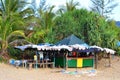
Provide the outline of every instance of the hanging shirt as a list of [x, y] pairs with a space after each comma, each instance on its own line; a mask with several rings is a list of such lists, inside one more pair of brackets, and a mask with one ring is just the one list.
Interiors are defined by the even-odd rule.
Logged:
[[38, 56], [34, 55], [34, 59], [36, 62], [37, 58], [37, 57]]

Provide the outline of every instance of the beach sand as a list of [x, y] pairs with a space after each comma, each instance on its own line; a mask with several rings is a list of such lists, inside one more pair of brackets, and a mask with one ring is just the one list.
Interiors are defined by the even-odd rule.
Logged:
[[21, 67], [17, 69], [17, 68], [13, 66], [8, 64], [0, 63], [0, 80], [120, 80], [120, 58], [116, 56], [113, 58], [112, 59], [111, 63], [111, 67], [107, 67], [105, 66], [105, 62], [106, 61], [102, 60], [98, 63], [98, 69], [93, 69], [92, 67], [86, 68], [69, 68], [66, 70], [65, 70], [61, 68], [42, 68], [34, 69], [34, 68], [30, 70], [29, 70], [25, 68], [21, 68]]

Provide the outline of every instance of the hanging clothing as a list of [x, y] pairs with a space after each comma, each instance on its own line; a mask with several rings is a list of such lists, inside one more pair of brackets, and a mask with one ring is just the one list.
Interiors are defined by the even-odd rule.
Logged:
[[39, 56], [40, 60], [43, 60], [44, 56], [43, 57], [43, 52], [39, 52]]
[[37, 61], [37, 57], [38, 56], [34, 55], [34, 61]]

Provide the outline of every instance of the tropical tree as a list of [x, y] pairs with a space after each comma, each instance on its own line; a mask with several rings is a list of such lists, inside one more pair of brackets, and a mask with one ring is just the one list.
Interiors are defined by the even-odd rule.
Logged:
[[[25, 8], [26, 3], [22, 0], [10, 0], [12, 1], [6, 0], [0, 0], [0, 14], [1, 12], [0, 19], [0, 40], [1, 44], [0, 45], [0, 55], [2, 56], [7, 55], [7, 50], [8, 44], [10, 40], [10, 37], [13, 35], [21, 36], [25, 37], [23, 29], [24, 31], [25, 27], [25, 22], [24, 22], [29, 16], [29, 13], [33, 12], [28, 8]], [[26, 14], [27, 12], [28, 14]]]
[[62, 39], [63, 38], [68, 36], [69, 35], [74, 34], [81, 38], [83, 40], [84, 40], [84, 36], [82, 35], [83, 33], [83, 29], [86, 23], [86, 19], [87, 13], [86, 15], [87, 10], [82, 9], [80, 10], [75, 10], [68, 12], [65, 13], [60, 16], [57, 17], [55, 21], [55, 27], [53, 28], [53, 32], [55, 32], [55, 41], [56, 39], [55, 43], [56, 42]]
[[[116, 26], [116, 22], [113, 20], [108, 21], [109, 24], [108, 25], [109, 31], [106, 31], [107, 33], [106, 32], [107, 36], [110, 36], [106, 38], [109, 40], [107, 41], [109, 41], [107, 45], [112, 47], [112, 48], [116, 48], [115, 49], [119, 47], [117, 47], [117, 43], [120, 39], [119, 36], [120, 32], [120, 28]], [[109, 39], [109, 37], [110, 37], [110, 38]], [[113, 46], [111, 46], [111, 45], [112, 45]]]
[[37, 14], [38, 13], [35, 20], [35, 24], [36, 24], [34, 28], [34, 33], [27, 39], [30, 40], [32, 42], [38, 44], [36, 43], [43, 42], [52, 42], [52, 37], [51, 39], [52, 32], [52, 28], [54, 24], [54, 18], [55, 14], [53, 12], [54, 6], [53, 5], [51, 6], [46, 4], [46, 0], [41, 0], [39, 6], [37, 10]]
[[59, 12], [62, 14], [65, 12], [70, 11], [72, 11], [76, 9], [78, 5], [79, 6], [80, 5], [79, 2], [74, 2], [74, 0], [70, 0], [67, 2], [66, 3], [65, 7], [63, 4], [58, 11]]
[[91, 0], [92, 4], [91, 10], [96, 12], [102, 16], [107, 17], [105, 18], [109, 18], [109, 16], [114, 12], [111, 12], [115, 9], [114, 8], [119, 4], [114, 1], [116, 0]]
[[81, 10], [75, 10], [71, 12], [67, 12], [63, 14], [62, 15], [57, 17], [55, 21], [55, 28], [54, 26], [53, 31], [55, 34], [55, 38], [56, 42], [67, 36], [72, 35], [70, 34], [74, 34], [83, 40], [90, 45], [95, 45], [103, 47], [114, 48], [115, 48], [116, 44], [117, 39], [118, 40], [117, 36], [118, 34], [117, 27], [115, 25], [111, 25], [108, 21], [106, 21], [104, 17], [98, 16], [100, 15], [93, 12], [90, 12], [84, 9], [79, 9]]

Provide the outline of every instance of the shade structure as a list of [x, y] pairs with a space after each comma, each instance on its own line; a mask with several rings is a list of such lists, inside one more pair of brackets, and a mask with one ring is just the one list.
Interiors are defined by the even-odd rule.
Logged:
[[38, 46], [54, 46], [54, 44], [48, 43], [39, 43]]
[[113, 50], [108, 48], [104, 48], [104, 50], [106, 53], [115, 54], [116, 51]]
[[73, 44], [75, 45], [70, 45], [71, 47], [75, 49], [84, 50], [89, 48], [89, 46], [83, 44], [79, 45], [81, 44]]
[[103, 51], [105, 50], [101, 47], [94, 45], [95, 46], [90, 46], [90, 48], [95, 50], [96, 49], [98, 51]]
[[74, 35], [72, 34], [73, 35], [66, 37], [68, 38], [65, 38], [62, 40], [56, 43], [55, 45], [71, 45], [78, 44], [82, 45], [86, 46], [84, 45], [89, 46], [88, 44], [87, 44], [83, 41]]
[[27, 44], [29, 45], [18, 46], [16, 46], [14, 47], [23, 51], [27, 49], [37, 49], [37, 45], [32, 44]]

